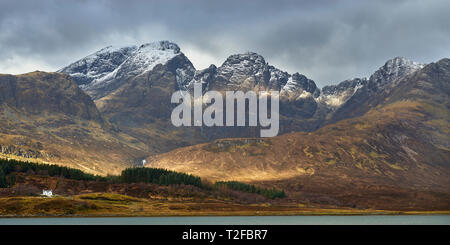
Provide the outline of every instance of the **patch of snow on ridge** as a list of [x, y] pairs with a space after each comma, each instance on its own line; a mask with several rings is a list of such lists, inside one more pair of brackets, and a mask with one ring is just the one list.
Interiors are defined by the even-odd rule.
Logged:
[[384, 87], [386, 85], [390, 85], [391, 87], [395, 86], [397, 81], [401, 78], [414, 72], [424, 67], [425, 65], [414, 62], [402, 57], [396, 57], [389, 60], [373, 74], [371, 76], [369, 80], [373, 83], [380, 87]]
[[93, 87], [100, 84], [105, 83], [107, 83], [115, 78], [117, 73], [121, 66], [119, 66], [113, 71], [104, 75], [104, 76], [95, 79], [89, 84], [85, 86], [87, 87]]
[[284, 91], [291, 91], [295, 89], [297, 87], [295, 82], [293, 82], [292, 77], [291, 75], [288, 79], [288, 80], [284, 86], [283, 86], [281, 90]]
[[145, 44], [140, 46], [138, 50], [134, 52], [132, 56], [131, 56], [121, 65], [125, 68], [130, 68], [126, 72], [131, 72], [136, 75], [141, 74], [147, 71], [151, 71], [156, 65], [161, 64], [165, 64], [180, 53], [180, 49], [176, 44], [165, 41], [160, 41], [162, 42], [157, 42]]
[[316, 86], [313, 80], [308, 79], [307, 77], [298, 73], [294, 73], [294, 74], [290, 76], [285, 84], [281, 88], [280, 92], [280, 96], [288, 99], [289, 100], [296, 100], [305, 99], [309, 97], [315, 98], [319, 96], [320, 90]]
[[177, 68], [176, 71], [176, 81], [178, 85], [179, 89], [186, 90], [190, 83], [196, 80], [194, 79], [190, 80], [191, 77], [187, 74], [186, 70], [182, 68]]
[[345, 95], [341, 94], [337, 95], [321, 95], [317, 100], [321, 102], [324, 102], [327, 106], [334, 107], [338, 107], [345, 103]]
[[138, 46], [108, 46], [58, 71], [63, 72], [79, 79], [82, 88], [88, 89], [92, 87], [101, 87], [103, 83], [106, 85], [112, 80], [116, 78], [121, 78], [127, 76], [135, 76], [151, 70], [158, 64], [165, 64], [180, 53], [180, 48], [175, 44], [168, 41], [161, 41], [157, 42], [149, 43]]
[[140, 75], [152, 70], [159, 64], [165, 64], [176, 56], [181, 54], [180, 49], [177, 45], [168, 41], [160, 41], [137, 46], [119, 47], [109, 46], [72, 64], [67, 67], [59, 70], [68, 74], [77, 79], [79, 86], [95, 99], [103, 93], [111, 89], [120, 85], [120, 81], [126, 80], [126, 78]]
[[346, 80], [336, 85], [329, 85], [322, 88], [322, 93], [317, 99], [318, 103], [319, 102], [325, 103], [329, 107], [335, 108], [339, 107], [347, 101], [360, 89], [364, 87], [367, 82], [367, 78], [356, 78], [351, 80]]
[[82, 59], [77, 61], [66, 67], [57, 71], [62, 72], [70, 75], [75, 78], [75, 79], [79, 85], [90, 84], [93, 80], [102, 78], [112, 72], [130, 56], [137, 48], [137, 46], [108, 46]]
[[311, 93], [304, 90], [302, 92], [298, 97], [298, 98], [302, 98], [303, 99], [308, 97], [312, 97], [312, 94]]

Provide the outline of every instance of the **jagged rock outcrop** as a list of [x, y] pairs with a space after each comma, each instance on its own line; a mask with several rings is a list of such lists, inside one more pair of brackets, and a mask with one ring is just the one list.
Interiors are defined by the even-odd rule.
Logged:
[[424, 67], [424, 64], [419, 64], [402, 57], [396, 57], [389, 60], [379, 69], [375, 73], [370, 76], [368, 84], [369, 88], [374, 91], [388, 87], [393, 87], [397, 84], [398, 80]]
[[216, 90], [220, 91], [225, 90], [236, 90], [247, 91], [252, 90], [256, 91], [273, 90], [279, 91], [283, 85], [288, 81], [289, 74], [269, 65], [261, 55], [255, 53], [249, 52], [250, 53], [232, 55], [228, 57], [222, 65], [218, 67], [214, 79], [209, 86], [211, 90]]
[[353, 94], [346, 99], [344, 103], [340, 102], [341, 105], [337, 108], [333, 114], [329, 116], [329, 120], [325, 123], [333, 123], [343, 119], [350, 118], [363, 115], [364, 113], [382, 103], [390, 94], [393, 88], [395, 88], [401, 80], [408, 79], [413, 74], [425, 66], [408, 60], [404, 58], [396, 57], [386, 62], [385, 64], [372, 74], [368, 80], [357, 80], [353, 80], [354, 87], [352, 92], [348, 92]]
[[322, 88], [322, 93], [318, 100], [326, 105], [326, 106], [334, 109], [339, 107], [347, 101], [351, 97], [355, 94], [357, 90], [367, 85], [367, 79], [365, 78], [359, 79], [361, 78], [354, 78], [356, 79], [348, 80], [344, 81], [336, 85], [329, 85]]
[[20, 147], [13, 145], [1, 145], [0, 143], [0, 153], [8, 155], [13, 155], [26, 158], [37, 158], [41, 156], [41, 154], [38, 150], [28, 149], [24, 149]]

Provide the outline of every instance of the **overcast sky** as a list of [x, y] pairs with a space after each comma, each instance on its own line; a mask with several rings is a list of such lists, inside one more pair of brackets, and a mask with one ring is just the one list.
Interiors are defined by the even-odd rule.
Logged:
[[251, 51], [261, 54], [271, 64], [290, 73], [299, 72], [316, 81], [319, 87], [351, 78], [368, 76], [390, 58], [402, 56], [421, 63], [428, 63], [450, 56], [450, 0], [421, 0], [363, 1], [359, 0], [337, 1], [333, 0], [325, 1], [255, 1], [251, 0], [221, 1], [206, 0], [202, 1], [179, 0], [143, 1], [42, 0], [38, 1], [0, 0], [0, 73], [23, 73], [36, 70], [54, 71], [71, 63], [110, 44], [115, 45], [139, 44], [161, 40], [169, 40], [178, 44], [197, 69], [203, 69], [212, 64], [220, 66], [229, 55]]

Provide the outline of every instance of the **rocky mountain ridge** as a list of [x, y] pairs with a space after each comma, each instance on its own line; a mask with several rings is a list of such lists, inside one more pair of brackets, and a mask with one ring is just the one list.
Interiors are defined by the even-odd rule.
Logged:
[[[193, 93], [194, 85], [200, 83], [204, 91], [262, 91], [275, 90], [280, 92], [280, 134], [299, 131], [314, 131], [323, 126], [343, 119], [361, 115], [374, 105], [361, 105], [360, 100], [375, 101], [381, 100], [380, 91], [375, 92], [375, 87], [385, 92], [390, 88], [389, 84], [395, 87], [394, 81], [413, 73], [423, 66], [399, 57], [389, 60], [369, 78], [357, 78], [319, 89], [314, 81], [299, 73], [290, 74], [271, 65], [259, 54], [252, 52], [230, 55], [218, 68], [214, 65], [202, 70], [196, 70], [190, 61], [181, 51], [177, 44], [167, 41], [161, 41], [138, 46], [115, 48], [108, 47], [97, 52], [60, 70], [60, 71], [70, 75], [77, 81], [80, 73], [93, 78], [88, 84], [84, 78], [79, 81], [80, 87], [90, 94], [100, 111], [112, 124], [148, 145], [150, 154], [164, 152], [183, 146], [206, 142], [216, 139], [234, 137], [259, 137], [259, 131], [248, 127], [239, 128], [219, 127], [209, 127], [177, 128], [170, 124], [170, 113], [175, 105], [170, 102], [171, 94], [180, 89]], [[110, 67], [106, 73], [102, 66]], [[93, 65], [85, 66], [88, 64], [101, 64], [97, 67]]]
[[[190, 90], [195, 83], [201, 82], [205, 92], [209, 90], [241, 90], [245, 91], [252, 90], [258, 91], [275, 90], [279, 91], [282, 97], [290, 101], [300, 100], [312, 96], [316, 102], [334, 110], [344, 104], [360, 88], [366, 86], [372, 90], [384, 88], [388, 85], [395, 86], [394, 81], [414, 72], [423, 67], [423, 65], [398, 57], [389, 60], [368, 78], [357, 78], [343, 81], [335, 85], [328, 85], [321, 89], [317, 87], [314, 81], [299, 73], [290, 74], [270, 65], [261, 55], [252, 52], [241, 54], [236, 54], [228, 57], [221, 66], [217, 67], [213, 65], [203, 70], [196, 70], [188, 58], [181, 59], [179, 67], [173, 67], [178, 89]], [[80, 87], [96, 100], [100, 99], [113, 91], [130, 78], [140, 75], [145, 72], [149, 72], [158, 65], [164, 65], [178, 55], [184, 56], [177, 44], [167, 41], [160, 41], [139, 46], [117, 47], [109, 46], [74, 63], [58, 71], [72, 76]]]

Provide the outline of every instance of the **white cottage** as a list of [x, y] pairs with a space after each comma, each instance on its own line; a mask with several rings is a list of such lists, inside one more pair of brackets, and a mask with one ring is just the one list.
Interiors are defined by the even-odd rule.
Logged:
[[52, 190], [43, 190], [42, 196], [43, 194], [43, 196], [52, 197], [53, 195]]

